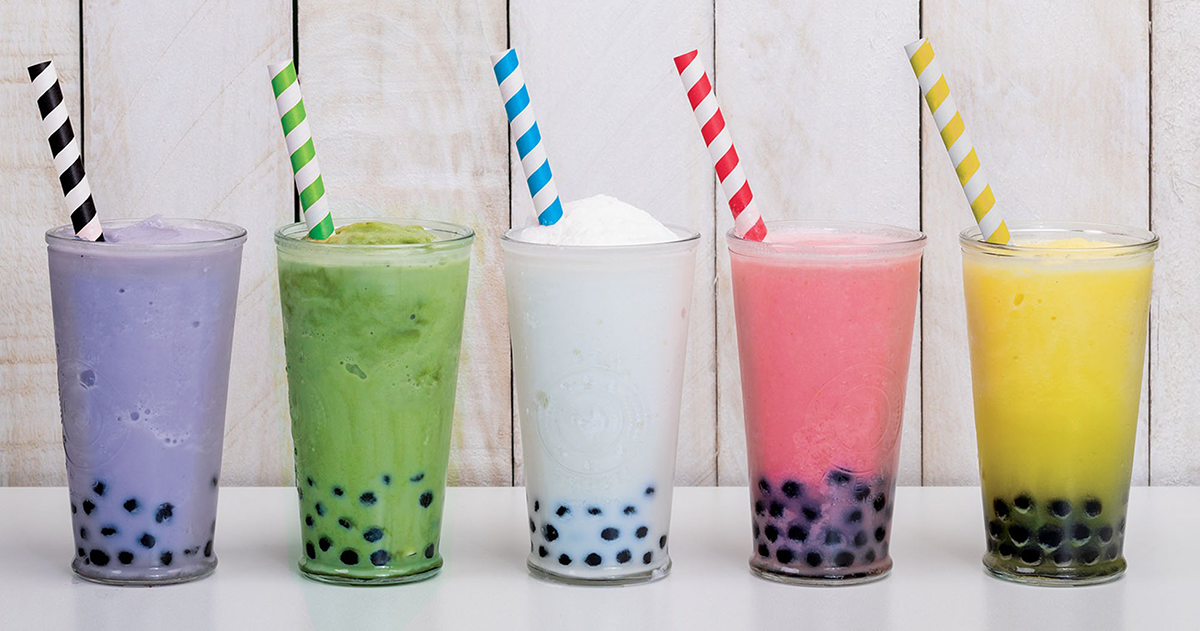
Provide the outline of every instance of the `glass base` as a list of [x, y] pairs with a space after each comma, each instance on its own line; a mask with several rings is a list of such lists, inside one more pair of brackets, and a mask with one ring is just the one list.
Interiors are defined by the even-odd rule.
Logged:
[[72, 569], [80, 578], [89, 582], [105, 585], [124, 587], [147, 587], [171, 585], [186, 583], [206, 578], [214, 572], [218, 561], [214, 555], [207, 563], [185, 568], [160, 568], [149, 573], [142, 573], [135, 576], [130, 570], [98, 571], [95, 566], [83, 564], [81, 559], [76, 559], [72, 564]]
[[1082, 567], [1064, 567], [1048, 572], [1044, 570], [1033, 572], [1018, 572], [999, 565], [989, 556], [984, 556], [983, 564], [990, 575], [1003, 580], [1027, 585], [1068, 587], [1098, 585], [1114, 581], [1123, 576], [1127, 566], [1123, 557], [1098, 565]]
[[400, 575], [369, 577], [353, 576], [342, 574], [332, 574], [315, 572], [306, 570], [303, 566], [299, 566], [301, 576], [310, 580], [321, 583], [346, 586], [382, 586], [399, 585], [424, 581], [432, 578], [440, 572], [442, 565], [439, 559], [438, 565], [416, 573]]
[[641, 572], [614, 577], [583, 578], [576, 576], [570, 576], [553, 573], [537, 566], [531, 562], [527, 562], [527, 567], [531, 575], [540, 580], [554, 583], [581, 586], [616, 587], [645, 584], [657, 581], [667, 577], [672, 565], [672, 561], [668, 558], [666, 562], [655, 568]]
[[856, 572], [849, 572], [838, 574], [812, 575], [789, 571], [770, 570], [750, 564], [751, 573], [757, 577], [771, 581], [786, 584], [808, 586], [831, 587], [857, 585], [874, 582], [886, 578], [893, 566], [891, 559], [887, 558], [885, 562], [877, 564], [868, 570]]

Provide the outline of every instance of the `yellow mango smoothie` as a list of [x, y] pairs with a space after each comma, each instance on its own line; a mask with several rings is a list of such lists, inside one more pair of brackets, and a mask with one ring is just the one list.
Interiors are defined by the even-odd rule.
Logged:
[[1087, 583], [1111, 580], [1126, 569], [1122, 549], [1142, 378], [1154, 251], [1158, 240], [1147, 231], [1102, 226], [1044, 224], [1014, 227], [1009, 246], [983, 243], [977, 229], [962, 233], [963, 269], [979, 459], [987, 530], [985, 566], [1000, 577], [1038, 583]]

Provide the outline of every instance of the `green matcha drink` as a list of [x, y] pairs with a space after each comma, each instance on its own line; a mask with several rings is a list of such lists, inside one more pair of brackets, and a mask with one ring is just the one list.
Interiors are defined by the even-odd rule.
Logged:
[[442, 565], [439, 539], [471, 246], [474, 236], [470, 229], [436, 221], [349, 220], [326, 241], [308, 241], [304, 223], [281, 228], [276, 234], [287, 371], [302, 532], [301, 571], [305, 576], [326, 582], [386, 584], [415, 581], [433, 576]]

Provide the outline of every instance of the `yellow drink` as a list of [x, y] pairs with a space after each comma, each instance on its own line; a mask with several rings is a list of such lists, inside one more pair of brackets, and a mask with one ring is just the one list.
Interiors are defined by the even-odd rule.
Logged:
[[964, 278], [980, 468], [988, 533], [985, 566], [1002, 577], [1035, 582], [1082, 583], [1109, 580], [1125, 569], [1122, 547], [1143, 365], [1155, 240], [1149, 232], [1084, 226], [1014, 226], [1011, 246], [984, 244], [963, 234]]

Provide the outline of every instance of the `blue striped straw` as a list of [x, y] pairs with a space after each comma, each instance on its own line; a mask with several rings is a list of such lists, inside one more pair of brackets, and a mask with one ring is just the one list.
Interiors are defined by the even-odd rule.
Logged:
[[552, 225], [562, 217], [562, 207], [553, 178], [550, 165], [546, 157], [537, 123], [515, 49], [509, 49], [503, 53], [491, 56], [493, 67], [505, 105], [505, 109], [526, 179], [540, 225]]

